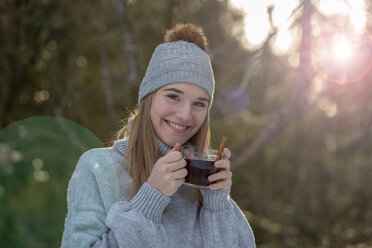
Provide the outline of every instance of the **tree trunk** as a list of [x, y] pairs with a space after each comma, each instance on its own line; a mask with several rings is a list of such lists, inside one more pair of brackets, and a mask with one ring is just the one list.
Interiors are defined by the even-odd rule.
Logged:
[[101, 78], [102, 86], [104, 93], [105, 104], [110, 123], [112, 128], [116, 131], [118, 130], [118, 121], [116, 117], [113, 100], [111, 86], [110, 87], [109, 71], [107, 63], [107, 58], [106, 39], [105, 32], [106, 30], [105, 25], [104, 10], [102, 10], [102, 20], [103, 30], [101, 30], [99, 42], [100, 44], [99, 48], [99, 52], [101, 71]]
[[11, 44], [10, 39], [11, 41], [11, 36], [10, 31], [12, 30], [10, 26], [11, 24], [9, 21], [9, 15], [11, 11], [12, 6], [12, 1], [0, 1], [0, 10], [1, 32], [2, 34], [0, 40], [0, 57], [2, 58], [0, 62], [1, 67], [0, 76], [0, 129], [4, 127], [5, 123], [5, 112], [8, 105], [8, 101], [10, 92], [10, 77], [11, 69], [9, 64], [10, 58]]
[[297, 78], [296, 85], [292, 95], [292, 99], [291, 110], [296, 112], [295, 113], [300, 115], [307, 105], [306, 94], [310, 85], [311, 53], [310, 49], [311, 45], [311, 8], [312, 10], [311, 0], [303, 0], [303, 14], [301, 19], [302, 33], [302, 37], [300, 51], [300, 61]]
[[130, 91], [134, 93], [135, 96], [137, 96], [138, 89], [140, 81], [139, 79], [138, 64], [137, 57], [138, 49], [134, 42], [132, 34], [129, 27], [129, 21], [125, 4], [123, 0], [110, 0], [115, 7], [121, 17], [122, 38], [122, 52], [128, 66], [127, 82], [129, 83]]

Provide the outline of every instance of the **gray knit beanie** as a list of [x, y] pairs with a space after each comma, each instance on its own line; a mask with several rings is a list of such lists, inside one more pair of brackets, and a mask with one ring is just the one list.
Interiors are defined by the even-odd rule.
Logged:
[[202, 87], [208, 94], [210, 99], [209, 106], [212, 104], [215, 84], [213, 72], [208, 54], [202, 49], [194, 43], [182, 40], [175, 41], [159, 44], [153, 54], [144, 77], [140, 86], [138, 102], [141, 102], [142, 99], [149, 94], [166, 85], [174, 83], [190, 83]]

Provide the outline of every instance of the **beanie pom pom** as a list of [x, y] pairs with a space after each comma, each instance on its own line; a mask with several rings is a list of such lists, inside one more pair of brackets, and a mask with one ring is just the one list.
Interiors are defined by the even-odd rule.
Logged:
[[201, 27], [193, 24], [177, 24], [176, 26], [166, 32], [164, 39], [165, 42], [172, 42], [181, 40], [193, 43], [199, 47], [206, 52], [208, 52], [208, 48], [207, 47], [208, 43], [203, 30]]

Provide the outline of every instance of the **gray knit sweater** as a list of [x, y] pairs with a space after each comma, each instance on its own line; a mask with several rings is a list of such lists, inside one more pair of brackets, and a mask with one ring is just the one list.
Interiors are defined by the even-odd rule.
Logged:
[[[127, 165], [123, 159], [127, 146], [127, 140], [116, 141], [113, 147], [96, 149], [88, 151], [82, 155], [73, 174], [68, 187], [68, 209], [62, 241], [62, 247], [76, 248], [81, 247], [134, 247], [138, 248], [189, 247], [221, 248], [246, 247], [255, 247], [254, 237], [250, 227], [239, 208], [229, 197], [229, 191], [211, 191], [207, 189], [201, 191], [203, 198], [203, 207], [199, 208], [196, 200], [191, 200], [187, 186], [181, 186], [173, 196], [167, 197], [147, 183], [143, 185], [133, 199], [128, 202], [127, 198], [130, 193], [132, 180], [127, 171]], [[164, 156], [171, 148], [158, 139], [159, 155]]]

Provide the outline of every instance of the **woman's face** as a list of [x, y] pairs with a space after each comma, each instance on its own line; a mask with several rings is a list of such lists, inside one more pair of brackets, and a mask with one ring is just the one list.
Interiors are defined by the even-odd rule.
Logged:
[[205, 119], [208, 111], [209, 97], [206, 91], [200, 87], [192, 84], [184, 83], [176, 83], [164, 86], [155, 92], [151, 104], [150, 115], [153, 126], [158, 137], [169, 146], [174, 147], [176, 143], [183, 144], [187, 141], [199, 130]]

